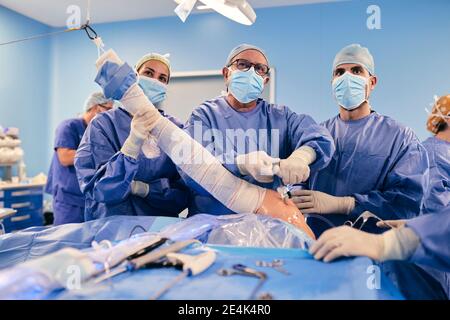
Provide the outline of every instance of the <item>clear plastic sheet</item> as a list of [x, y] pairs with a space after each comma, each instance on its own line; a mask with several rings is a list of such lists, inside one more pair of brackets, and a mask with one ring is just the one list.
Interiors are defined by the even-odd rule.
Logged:
[[245, 247], [286, 248], [299, 248], [306, 249], [313, 241], [306, 233], [283, 221], [266, 216], [253, 214], [240, 214], [217, 216], [204, 214], [200, 214], [168, 226], [158, 233], [147, 232], [138, 234], [114, 244], [107, 241], [93, 242], [93, 247], [82, 250], [68, 247], [47, 255], [27, 261], [10, 268], [0, 270], [0, 299], [45, 299], [52, 291], [60, 289], [71, 289], [73, 274], [69, 270], [74, 267], [78, 270], [80, 283], [84, 283], [93, 276], [106, 271], [115, 266], [132, 254], [146, 247], [161, 237], [166, 237], [174, 241], [197, 239], [204, 243]]
[[217, 216], [203, 214], [199, 214], [192, 217], [167, 227], [161, 231], [161, 236], [166, 237], [177, 241], [195, 238], [205, 243], [211, 244], [254, 247], [277, 248], [299, 248], [306, 249], [313, 241], [306, 233], [295, 227], [278, 219], [274, 219], [266, 216], [253, 214], [240, 214]]
[[11, 268], [3, 269], [0, 273], [0, 300], [9, 299], [43, 299], [54, 290], [61, 289], [78, 289], [79, 285], [97, 274], [107, 271], [121, 262], [131, 255], [139, 251], [160, 239], [156, 234], [150, 233], [142, 233], [125, 240], [121, 241], [115, 245], [110, 244], [106, 247], [94, 242], [93, 247], [82, 251], [80, 250], [68, 247], [42, 257], [27, 261]]

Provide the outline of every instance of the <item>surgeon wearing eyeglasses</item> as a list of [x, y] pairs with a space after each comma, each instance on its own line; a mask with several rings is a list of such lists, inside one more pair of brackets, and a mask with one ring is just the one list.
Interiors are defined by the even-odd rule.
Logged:
[[[231, 51], [222, 70], [227, 92], [223, 95], [204, 102], [193, 111], [187, 123], [185, 130], [220, 160], [227, 169], [235, 175], [257, 185], [274, 190], [282, 184], [292, 184], [304, 182], [309, 178], [311, 172], [315, 172], [325, 167], [331, 159], [335, 149], [331, 136], [325, 128], [320, 126], [308, 115], [294, 113], [288, 106], [271, 104], [260, 97], [269, 81], [270, 70], [268, 57], [261, 48], [242, 43]], [[203, 213], [218, 214], [228, 214], [233, 212], [221, 204], [195, 182], [185, 175], [180, 173], [191, 190], [189, 214]]]
[[48, 176], [48, 179], [45, 191], [53, 196], [53, 203], [54, 225], [70, 223], [84, 222], [85, 199], [80, 190], [77, 179], [74, 164], [74, 160], [76, 152], [87, 126], [95, 117], [99, 113], [107, 111], [111, 109], [113, 105], [112, 101], [105, 98], [103, 93], [98, 92], [90, 95], [85, 103], [85, 111], [81, 117], [65, 120], [59, 125], [56, 131], [54, 150], [55, 150]]

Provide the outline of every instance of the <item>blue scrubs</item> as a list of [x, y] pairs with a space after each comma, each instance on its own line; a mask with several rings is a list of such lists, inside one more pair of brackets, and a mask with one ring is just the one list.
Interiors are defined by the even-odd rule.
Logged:
[[[356, 201], [355, 209], [348, 216], [333, 214], [325, 216], [336, 226], [341, 225], [347, 220], [354, 220], [364, 211], [370, 211], [382, 219], [408, 219], [419, 215], [423, 197], [427, 189], [429, 176], [427, 152], [412, 130], [401, 125], [392, 118], [373, 112], [365, 118], [353, 121], [342, 121], [339, 115], [322, 124], [329, 130], [335, 141], [336, 151], [328, 167], [315, 174], [310, 180], [310, 188], [336, 196], [353, 196]], [[308, 219], [308, 222], [318, 237], [323, 230], [324, 224], [316, 219]]]
[[63, 166], [60, 162], [56, 152], [57, 148], [66, 148], [76, 150], [79, 145], [86, 128], [83, 118], [67, 119], [61, 123], [56, 130], [56, 134], [54, 146], [55, 151], [53, 157], [49, 171], [47, 184], [45, 188], [46, 192], [53, 195], [54, 224], [57, 225], [68, 223], [78, 223], [84, 221], [84, 207], [85, 201], [79, 187], [74, 166]]
[[[149, 160], [141, 152], [137, 160], [124, 155], [120, 151], [122, 145], [129, 135], [132, 116], [122, 108], [115, 108], [97, 115], [89, 125], [77, 151], [75, 162], [80, 187], [86, 198], [85, 220], [91, 220], [114, 215], [142, 215], [175, 216], [187, 207], [188, 195], [185, 187], [180, 178], [173, 162], [161, 151], [160, 155]], [[150, 185], [150, 192], [146, 198], [132, 195], [130, 185], [133, 180], [141, 181]], [[177, 125], [182, 126], [178, 121], [159, 111]]]
[[434, 213], [440, 213], [445, 208], [450, 207], [450, 142], [445, 141], [434, 137], [430, 137], [422, 143], [428, 152], [430, 167], [430, 183], [428, 191], [424, 201], [422, 212], [425, 214]]
[[[224, 97], [220, 97], [207, 101], [195, 109], [187, 123], [185, 130], [198, 142], [206, 148], [221, 161], [226, 168], [236, 176], [263, 187], [275, 190], [280, 184], [280, 179], [275, 178], [273, 183], [260, 183], [249, 176], [243, 176], [235, 163], [235, 157], [239, 154], [244, 154], [258, 150], [264, 151], [271, 156], [284, 159], [290, 156], [293, 151], [304, 145], [313, 148], [317, 155], [317, 159], [310, 167], [312, 172], [316, 172], [327, 165], [335, 149], [333, 141], [327, 130], [316, 123], [310, 116], [294, 113], [287, 107], [270, 104], [262, 99], [258, 99], [256, 108], [248, 112], [238, 112], [230, 106]], [[217, 215], [235, 213], [224, 206], [194, 181], [182, 172], [179, 172], [191, 190], [191, 196], [189, 210], [189, 214], [205, 213]]]

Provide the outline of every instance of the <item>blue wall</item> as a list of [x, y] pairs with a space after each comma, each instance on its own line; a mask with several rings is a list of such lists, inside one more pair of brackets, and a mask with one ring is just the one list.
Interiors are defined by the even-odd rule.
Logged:
[[[49, 96], [50, 92], [49, 85], [51, 72], [50, 39], [25, 42], [0, 47], [0, 125], [4, 127], [14, 126], [20, 128], [20, 134], [25, 155], [25, 161], [29, 175], [34, 175], [42, 171], [47, 172], [50, 143], [49, 119], [48, 115], [50, 102]], [[51, 31], [49, 27], [0, 6], [0, 43]]]
[[[450, 18], [450, 0], [381, 0], [376, 1], [358, 1], [274, 8], [257, 10], [257, 23], [251, 27], [241, 26], [216, 14], [191, 15], [185, 24], [175, 17], [126, 22], [103, 24], [94, 26], [108, 48], [114, 48], [121, 57], [133, 64], [140, 56], [149, 51], [170, 52], [174, 71], [217, 69], [222, 67], [230, 48], [242, 42], [253, 43], [265, 49], [277, 71], [277, 101], [299, 112], [311, 114], [317, 121], [322, 121], [337, 114], [337, 107], [332, 97], [330, 81], [332, 60], [339, 49], [350, 43], [360, 43], [369, 47], [374, 56], [379, 83], [372, 97], [372, 104], [375, 110], [393, 117], [414, 129], [422, 140], [429, 136], [425, 129], [426, 114], [424, 110], [432, 100], [434, 94], [441, 95], [450, 93]], [[43, 91], [38, 104], [44, 108], [37, 113], [41, 119], [44, 114], [48, 115], [49, 127], [52, 132], [60, 121], [81, 112], [84, 100], [91, 91], [99, 89], [94, 82], [97, 50], [81, 31], [52, 38], [49, 48], [52, 66], [48, 86], [51, 92], [49, 109], [45, 108], [47, 96], [43, 92], [47, 84], [39, 83], [37, 91]], [[366, 28], [367, 8], [372, 3], [381, 7], [382, 29], [370, 31]], [[17, 83], [2, 76], [2, 82], [7, 82], [15, 94], [24, 91]], [[32, 116], [24, 120], [26, 113], [14, 117], [30, 124], [35, 122]], [[38, 67], [49, 69], [42, 53], [38, 58], [43, 64]], [[36, 158], [33, 168], [43, 164], [43, 158]], [[45, 42], [33, 44], [45, 51]], [[48, 164], [52, 150], [49, 146], [46, 160]], [[35, 138], [28, 142], [38, 144]], [[16, 76], [17, 80], [23, 81], [22, 76]], [[48, 140], [49, 145], [53, 137], [52, 133]]]

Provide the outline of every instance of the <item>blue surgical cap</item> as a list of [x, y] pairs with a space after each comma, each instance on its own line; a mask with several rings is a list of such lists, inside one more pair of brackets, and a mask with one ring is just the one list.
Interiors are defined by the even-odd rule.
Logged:
[[256, 46], [248, 44], [241, 44], [236, 47], [232, 49], [228, 56], [226, 64], [227, 67], [237, 55], [244, 51], [249, 50], [255, 50], [259, 52], [264, 56], [267, 61], [267, 63], [270, 67], [269, 61], [266, 54], [265, 53], [262, 49]]
[[339, 65], [346, 64], [358, 64], [362, 66], [372, 75], [376, 74], [375, 73], [374, 59], [368, 49], [358, 44], [352, 44], [343, 48], [336, 56], [333, 63], [333, 73]]
[[85, 102], [85, 111], [89, 111], [93, 106], [101, 104], [105, 104], [111, 101], [113, 100], [111, 100], [106, 98], [102, 92], [95, 92], [88, 97]]

